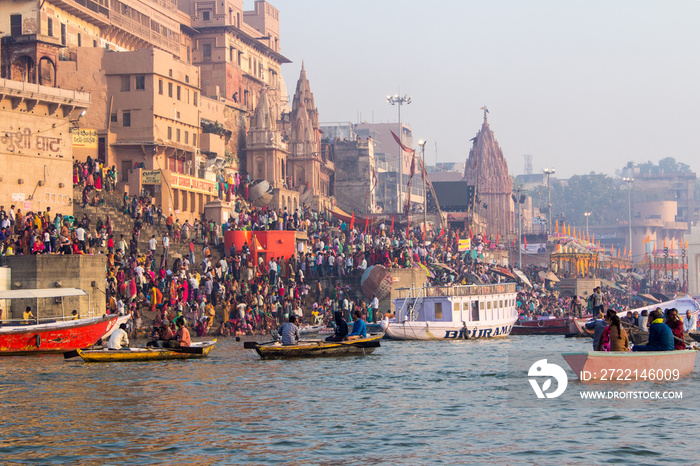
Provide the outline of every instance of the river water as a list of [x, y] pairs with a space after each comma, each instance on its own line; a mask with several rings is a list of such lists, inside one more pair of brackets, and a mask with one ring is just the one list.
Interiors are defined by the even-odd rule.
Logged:
[[[490, 463], [557, 464], [618, 462], [640, 464], [689, 463], [700, 423], [697, 409], [699, 376], [697, 370], [691, 377], [660, 387], [683, 391], [683, 400], [608, 400], [582, 401], [573, 396], [559, 403], [537, 399], [532, 391], [513, 389], [509, 357], [522, 354], [547, 355], [588, 349], [591, 341], [553, 336], [512, 337], [504, 340], [414, 342], [384, 341], [372, 356], [264, 362], [233, 339], [222, 339], [206, 360], [129, 363], [89, 364], [56, 356], [0, 358], [0, 464], [169, 464], [173, 465], [266, 464], [304, 465], [309, 464], [439, 464]], [[568, 393], [584, 388], [569, 371]], [[625, 387], [649, 388], [639, 383]]]

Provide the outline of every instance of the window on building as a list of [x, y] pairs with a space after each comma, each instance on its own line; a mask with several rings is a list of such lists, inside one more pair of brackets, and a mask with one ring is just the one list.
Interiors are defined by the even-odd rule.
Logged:
[[203, 11], [202, 14], [202, 19], [205, 21], [209, 21], [210, 19], [210, 12], [208, 11]]
[[78, 33], [77, 36], [77, 43], [78, 47], [81, 47], [82, 45], [82, 40], [81, 33]]
[[122, 92], [126, 92], [130, 91], [130, 76], [121, 76], [121, 90]]
[[184, 140], [185, 144], [189, 144], [189, 133], [190, 132], [186, 131], [184, 133]]
[[204, 60], [208, 61], [211, 60], [211, 44], [202, 44], [203, 61]]
[[178, 129], [176, 129], [176, 142], [180, 142], [181, 136], [181, 131], [178, 127]]
[[195, 146], [197, 145], [197, 133], [193, 133], [192, 136], [192, 145]]
[[167, 138], [168, 140], [172, 140], [172, 127], [169, 126], [167, 129]]
[[138, 90], [145, 90], [145, 76], [143, 75], [138, 75], [136, 76], [135, 77], [135, 89]]
[[52, 18], [48, 18], [47, 21], [47, 35], [51, 37], [52, 35], [53, 37], [53, 20]]
[[234, 47], [230, 47], [229, 50], [229, 61], [232, 63], [234, 63], [236, 53], [236, 49]]
[[168, 94], [171, 99], [173, 96], [173, 83], [168, 83]]
[[181, 86], [178, 85], [177, 87], [176, 98], [177, 100], [181, 100]]
[[130, 111], [124, 111], [122, 117], [122, 126], [125, 127], [130, 127], [131, 125], [131, 116]]
[[93, 47], [96, 48], [97, 48], [98, 44], [97, 45], [97, 40], [93, 40]]
[[197, 92], [194, 92], [193, 95], [193, 102], [194, 106], [197, 106], [198, 104], [198, 96]]
[[171, 69], [169, 69], [169, 77], [172, 77], [173, 75], [173, 70]]
[[159, 95], [163, 95], [164, 90], [163, 81], [162, 79], [159, 79], [159, 92], [158, 90]]
[[187, 75], [185, 75], [185, 82], [188, 83], [189, 83], [189, 76]]
[[15, 15], [10, 15], [11, 31], [11, 35], [13, 36], [22, 35], [22, 15], [20, 14], [13, 14]]
[[187, 63], [190, 63], [191, 60], [190, 55], [190, 46], [187, 46], [186, 51], [186, 59]]
[[237, 60], [237, 64], [239, 68], [241, 67], [242, 59], [243, 52], [240, 52], [239, 50]]
[[67, 33], [66, 24], [61, 23], [61, 44], [64, 46], [68, 45], [67, 44]]
[[117, 113], [112, 113], [110, 117], [110, 121], [114, 123], [116, 123], [118, 122]]

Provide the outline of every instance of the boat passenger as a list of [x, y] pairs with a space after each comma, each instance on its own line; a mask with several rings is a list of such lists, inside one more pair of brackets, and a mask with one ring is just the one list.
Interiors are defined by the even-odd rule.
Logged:
[[169, 346], [169, 341], [174, 339], [174, 335], [166, 319], [162, 321], [155, 345], [160, 348], [164, 348]]
[[342, 341], [348, 334], [348, 326], [340, 311], [334, 311], [335, 333], [324, 340], [326, 341], [335, 342]]
[[24, 312], [23, 313], [23, 324], [27, 325], [31, 324], [30, 320], [35, 320], [37, 324], [39, 322], [38, 321], [32, 312], [31, 306], [27, 306]]
[[609, 325], [604, 330], [597, 346], [596, 351], [629, 351], [629, 339], [626, 331], [622, 328], [620, 319], [614, 310], [608, 310], [604, 321]]
[[691, 331], [694, 331], [696, 326], [696, 321], [692, 314], [693, 313], [689, 310], [686, 311], [686, 316], [683, 320], [683, 330], [686, 334], [687, 333]]
[[355, 319], [352, 333], [348, 334], [344, 340], [347, 341], [359, 339], [367, 338], [366, 324], [365, 323], [361, 311], [356, 310], [352, 313]]
[[684, 339], [684, 334], [683, 323], [678, 314], [678, 310], [676, 308], [672, 308], [667, 311], [667, 316], [666, 321], [667, 325], [671, 328], [674, 339], [674, 350], [686, 350], [686, 345]]
[[296, 317], [293, 313], [289, 317], [289, 321], [282, 325], [279, 332], [281, 336], [282, 344], [285, 346], [289, 346], [298, 344], [300, 337], [299, 329], [296, 324]]
[[169, 345], [171, 348], [186, 347], [191, 347], [191, 337], [189, 331], [185, 325], [185, 320], [182, 316], [176, 319], [176, 324], [178, 328], [175, 334], [175, 338], [169, 341]]
[[603, 313], [599, 311], [596, 315], [596, 319], [586, 323], [585, 326], [588, 330], [594, 330], [593, 347], [594, 352], [597, 349], [600, 338], [603, 332], [607, 326], [607, 324], [603, 318]]
[[648, 331], [648, 312], [645, 308], [645, 310], [642, 310], [638, 320], [638, 324], [637, 325], [639, 329], [644, 331]]
[[670, 351], [674, 349], [674, 341], [673, 334], [670, 327], [663, 322], [663, 314], [658, 308], [650, 313], [649, 318], [651, 324], [649, 328], [649, 337], [647, 345], [637, 345], [633, 346], [632, 351]]
[[129, 347], [129, 340], [128, 335], [126, 331], [127, 327], [125, 323], [122, 323], [118, 329], [110, 336], [108, 344], [108, 349], [113, 350], [117, 350], [122, 349], [122, 345], [123, 346]]

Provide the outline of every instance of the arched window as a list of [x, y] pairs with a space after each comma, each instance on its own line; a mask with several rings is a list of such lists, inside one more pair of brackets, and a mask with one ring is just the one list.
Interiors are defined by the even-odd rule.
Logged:
[[26, 82], [31, 83], [35, 83], [35, 67], [34, 62], [30, 56], [20, 56], [12, 63], [11, 70], [11, 80]]
[[56, 66], [50, 58], [46, 57], [42, 57], [39, 61], [39, 84], [45, 86], [56, 87], [56, 82], [55, 78], [56, 74]]

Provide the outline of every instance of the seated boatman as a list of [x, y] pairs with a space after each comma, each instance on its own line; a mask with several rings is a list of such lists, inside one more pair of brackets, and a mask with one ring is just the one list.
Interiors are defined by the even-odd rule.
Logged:
[[362, 317], [362, 312], [359, 310], [355, 310], [353, 313], [354, 318], [353, 331], [344, 339], [347, 341], [367, 338], [367, 332], [366, 325]]
[[110, 336], [108, 344], [108, 349], [113, 350], [120, 350], [124, 346], [129, 347], [129, 340], [128, 335], [126, 331], [126, 323], [122, 323], [118, 329]]
[[296, 325], [297, 317], [292, 313], [289, 317], [289, 322], [284, 323], [281, 327], [280, 330], [282, 344], [285, 346], [295, 345], [299, 343], [300, 338], [300, 334], [299, 329]]

